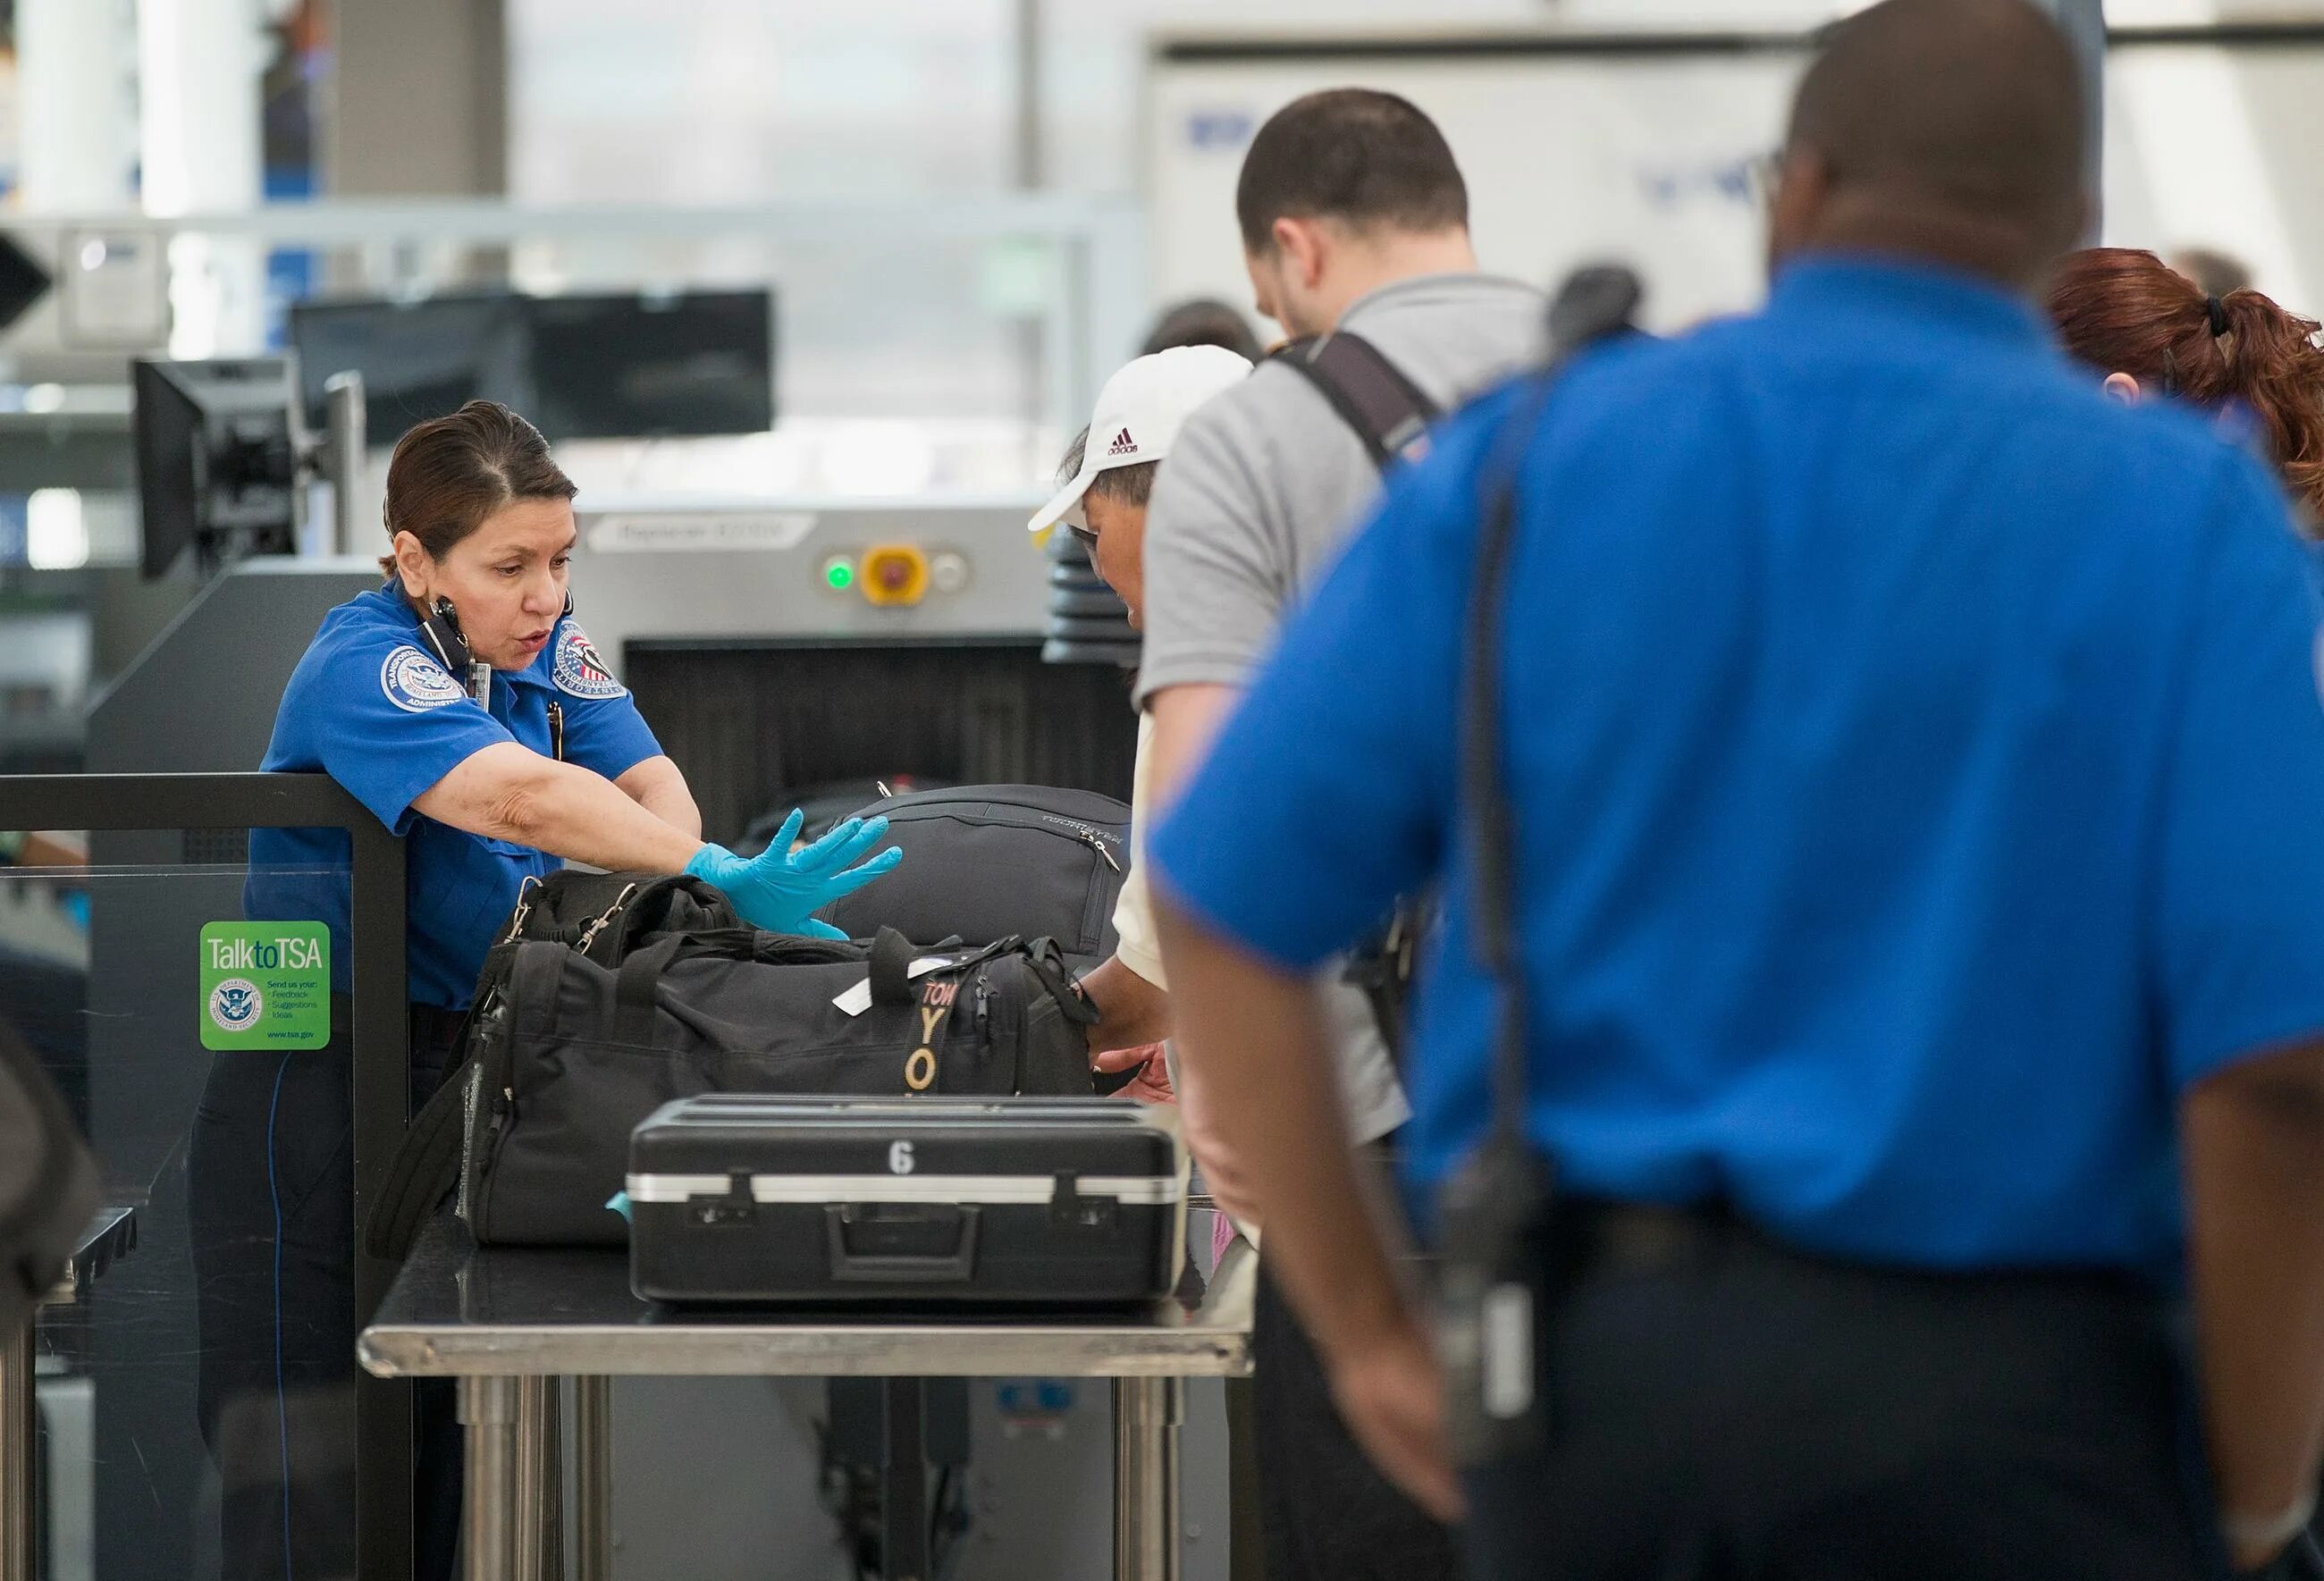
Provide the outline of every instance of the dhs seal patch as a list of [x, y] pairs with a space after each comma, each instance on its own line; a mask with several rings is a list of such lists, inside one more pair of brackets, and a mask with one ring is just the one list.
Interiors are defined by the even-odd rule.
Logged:
[[587, 699], [611, 699], [624, 695], [626, 691], [611, 672], [577, 623], [567, 620], [556, 639], [551, 676], [558, 688], [574, 696]]
[[236, 1033], [246, 1031], [256, 1023], [263, 1010], [263, 998], [256, 985], [244, 979], [226, 979], [216, 985], [209, 997], [208, 1012], [213, 1023], [225, 1032]]
[[465, 700], [466, 694], [456, 681], [437, 660], [407, 644], [392, 649], [383, 660], [380, 676], [381, 689], [391, 703], [406, 712], [423, 712]]

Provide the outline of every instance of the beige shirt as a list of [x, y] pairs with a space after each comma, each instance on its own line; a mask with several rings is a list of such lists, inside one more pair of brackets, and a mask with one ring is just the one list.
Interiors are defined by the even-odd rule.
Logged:
[[[1336, 1047], [1346, 1052], [1339, 1082], [1355, 1141], [1369, 1142], [1395, 1129], [1410, 1117], [1410, 1108], [1397, 1082], [1366, 996], [1342, 979], [1344, 962], [1335, 960], [1316, 975], [1329, 1032]], [[1130, 868], [1114, 912], [1118, 960], [1144, 980], [1167, 991], [1167, 985], [1158, 947], [1147, 876], [1144, 832], [1150, 815], [1149, 776], [1152, 717], [1141, 712], [1134, 767]], [[1175, 1080], [1175, 1052], [1169, 1053]]]
[[1118, 935], [1117, 955], [1125, 967], [1156, 988], [1167, 989], [1157, 937], [1145, 859], [1146, 813], [1150, 804], [1149, 778], [1152, 716], [1140, 713], [1132, 781], [1132, 816], [1130, 838], [1130, 868], [1120, 892], [1112, 920]]

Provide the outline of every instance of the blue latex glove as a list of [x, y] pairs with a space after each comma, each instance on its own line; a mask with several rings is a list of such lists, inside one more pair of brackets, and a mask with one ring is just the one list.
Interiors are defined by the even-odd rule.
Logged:
[[764, 931], [842, 940], [845, 933], [812, 917], [810, 914], [893, 869], [902, 859], [902, 851], [892, 847], [855, 865], [888, 832], [887, 819], [847, 819], [814, 844], [795, 852], [790, 850], [803, 822], [803, 813], [795, 809], [762, 855], [745, 859], [718, 845], [706, 845], [688, 863], [685, 870], [724, 891], [743, 919]]

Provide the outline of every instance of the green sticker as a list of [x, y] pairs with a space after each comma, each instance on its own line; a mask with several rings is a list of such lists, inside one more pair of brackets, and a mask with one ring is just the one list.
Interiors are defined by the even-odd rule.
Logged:
[[201, 1037], [204, 1048], [215, 1052], [325, 1047], [330, 1039], [330, 974], [328, 929], [319, 922], [216, 922], [203, 925], [200, 942]]

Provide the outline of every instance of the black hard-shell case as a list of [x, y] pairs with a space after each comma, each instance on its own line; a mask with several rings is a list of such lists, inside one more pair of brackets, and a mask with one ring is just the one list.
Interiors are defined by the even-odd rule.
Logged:
[[1102, 1306], [1153, 1301], [1176, 1287], [1183, 1253], [1186, 1167], [1175, 1109], [1112, 1098], [885, 1099], [799, 1098], [709, 1093], [666, 1104], [632, 1133], [629, 1180], [632, 1289], [643, 1299], [671, 1301]]

